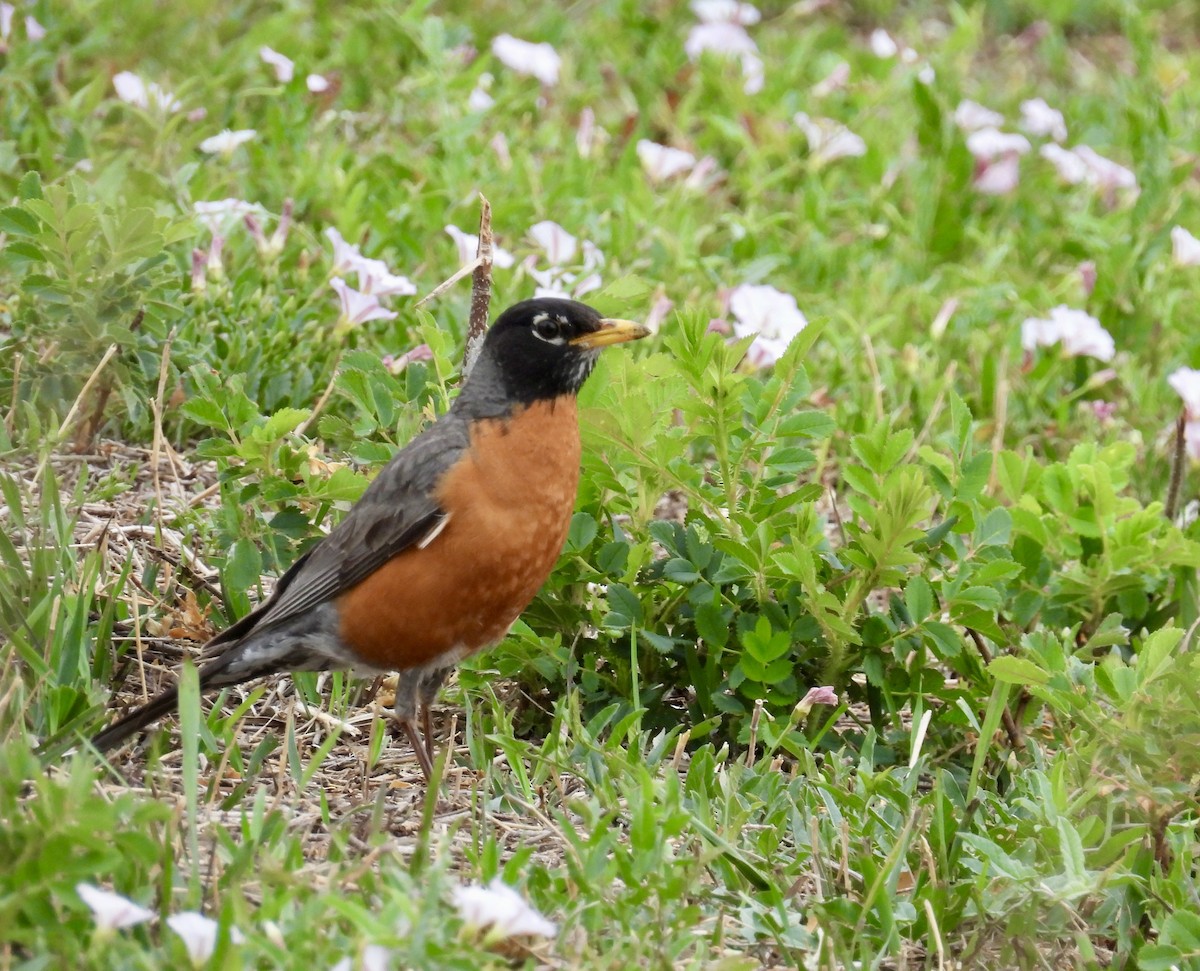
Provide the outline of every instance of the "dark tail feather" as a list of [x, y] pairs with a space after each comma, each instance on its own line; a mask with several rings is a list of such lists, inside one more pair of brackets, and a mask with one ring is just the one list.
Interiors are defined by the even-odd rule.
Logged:
[[178, 695], [178, 687], [170, 687], [144, 705], [136, 709], [93, 737], [91, 743], [97, 750], [103, 753], [117, 746], [126, 739], [142, 730], [164, 715], [176, 709]]
[[[102, 753], [114, 748], [131, 736], [144, 729], [164, 715], [176, 710], [178, 698], [178, 685], [164, 690], [144, 705], [133, 710], [93, 737], [90, 743]], [[226, 686], [256, 677], [258, 673], [249, 673], [229, 678], [227, 670], [238, 654], [235, 649], [215, 658], [199, 670], [199, 688], [201, 693], [214, 688]], [[221, 678], [223, 672], [227, 677]]]

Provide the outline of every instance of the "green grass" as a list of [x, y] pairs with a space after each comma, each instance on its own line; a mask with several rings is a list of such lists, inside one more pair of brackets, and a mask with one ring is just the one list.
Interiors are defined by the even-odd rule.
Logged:
[[[922, 3], [766, 4], [750, 33], [765, 66], [762, 92], [746, 94], [737, 61], [683, 53], [695, 17], [682, 3], [603, 0], [581, 4], [131, 4], [100, 1], [22, 7], [0, 59], [0, 796], [0, 968], [183, 966], [188, 959], [166, 916], [199, 909], [223, 925], [211, 967], [330, 967], [380, 944], [395, 968], [1200, 967], [1200, 895], [1196, 881], [1198, 476], [1188, 462], [1177, 522], [1164, 515], [1179, 400], [1165, 379], [1177, 366], [1200, 366], [1199, 271], [1172, 263], [1170, 228], [1200, 229], [1197, 16], [1187, 2]], [[459, 267], [447, 223], [474, 232], [481, 191], [516, 267], [495, 270], [493, 311], [533, 293], [531, 224], [551, 219], [604, 252], [603, 288], [585, 298], [608, 314], [644, 318], [658, 296], [674, 302], [657, 338], [607, 356], [583, 393], [584, 473], [568, 543], [554, 575], [503, 645], [464, 664], [438, 712], [441, 738], [456, 730], [440, 786], [426, 793], [404, 741], [392, 737], [351, 678], [303, 675], [201, 703], [185, 688], [177, 727], [108, 765], [80, 746], [115, 698], [128, 705], [173, 675], [197, 636], [243, 614], [455, 391], [469, 296], [464, 282], [418, 310], [415, 297], [388, 298], [396, 319], [339, 327], [328, 226], [428, 292]], [[1071, 137], [1136, 172], [1137, 196], [1063, 185], [1034, 145], [1011, 195], [983, 196], [953, 109], [965, 97], [1002, 112], [1015, 132], [1022, 100], [1039, 96], [1064, 113]], [[766, 283], [794, 296], [810, 324], [775, 365], [757, 371], [710, 325], [740, 283]], [[501, 943], [462, 922], [453, 888], [499, 876], [559, 926], [553, 939]], [[229, 222], [221, 271], [192, 286], [193, 250], [211, 247], [193, 204], [230, 197], [256, 203], [268, 237], [291, 199], [293, 226], [281, 248], [261, 253], [243, 224]], [[1062, 303], [1094, 314], [1116, 341], [1111, 363], [1021, 347], [1021, 323]], [[705, 189], [647, 179], [635, 147], [644, 138], [714, 158], [719, 176]], [[506, 69], [489, 50], [502, 31], [554, 45], [564, 64], [553, 89]], [[129, 930], [99, 933], [74, 887], [82, 881], [118, 890], [158, 917]], [[800, 111], [844, 125], [866, 140], [864, 156], [823, 161], [792, 118]], [[127, 69], [175, 94], [180, 112], [123, 104], [111, 76]], [[198, 144], [225, 128], [257, 132], [228, 156], [203, 154]], [[917, 60], [876, 58], [867, 38], [882, 26]], [[296, 78], [281, 84], [257, 54], [267, 44], [295, 60]], [[394, 375], [383, 362], [424, 342], [434, 357]], [[809, 688], [827, 683], [842, 703], [797, 710]], [[820, 99], [810, 89], [845, 61], [849, 83]], [[587, 155], [576, 144], [585, 108], [599, 128]], [[484, 112], [466, 106], [481, 84], [496, 102]], [[26, 36], [27, 12], [48, 29], [42, 41]], [[309, 93], [306, 74], [326, 75], [329, 91]]]

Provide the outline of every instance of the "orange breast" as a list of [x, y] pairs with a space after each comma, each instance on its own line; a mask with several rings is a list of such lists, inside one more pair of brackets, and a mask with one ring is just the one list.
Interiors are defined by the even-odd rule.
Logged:
[[578, 420], [573, 396], [533, 403], [506, 420], [495, 419], [476, 422], [467, 456], [443, 476], [436, 490], [440, 506], [450, 514], [441, 532], [424, 548], [410, 547], [338, 599], [341, 638], [365, 663], [382, 670], [403, 670], [433, 662], [450, 663], [501, 639], [550, 574], [563, 545], [576, 498], [580, 456]]

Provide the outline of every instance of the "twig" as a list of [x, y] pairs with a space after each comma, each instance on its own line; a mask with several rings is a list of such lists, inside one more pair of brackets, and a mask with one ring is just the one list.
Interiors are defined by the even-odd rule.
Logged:
[[[83, 386], [60, 426], [58, 432], [54, 437], [54, 442], [61, 442], [79, 412], [82, 403], [98, 380], [103, 370], [118, 350], [118, 344], [112, 343], [107, 349], [96, 367]], [[46, 451], [35, 472], [35, 482], [41, 480], [50, 452]]]
[[474, 272], [483, 263], [479, 257], [466, 264], [448, 278], [438, 285], [426, 295], [416, 302], [414, 306], [418, 308], [435, 299], [464, 277]]
[[477, 265], [472, 275], [472, 292], [463, 369], [464, 378], [469, 375], [478, 357], [488, 325], [488, 312], [490, 303], [492, 283], [493, 240], [491, 224], [491, 207], [487, 199], [480, 193], [481, 213], [479, 239], [477, 253]]
[[19, 399], [20, 378], [23, 355], [18, 352], [14, 358], [10, 409], [4, 423], [7, 435], [11, 438], [14, 430], [16, 412]]
[[150, 459], [155, 497], [155, 514], [160, 533], [162, 528], [162, 496], [160, 470], [160, 454], [164, 439], [162, 421], [163, 403], [166, 381], [169, 369], [170, 352], [175, 332], [173, 328], [165, 340], [160, 360], [159, 379], [155, 398], [151, 403], [154, 421], [152, 446]]
[[[1024, 743], [1019, 729], [1010, 711], [1006, 707], [1001, 714], [1002, 722], [1011, 745], [1015, 751], [1024, 749]], [[990, 664], [992, 660], [991, 652], [987, 648], [981, 635], [972, 628], [964, 628], [975, 644], [977, 649], [985, 664]]]
[[320, 414], [331, 395], [335, 385], [338, 373], [338, 367], [340, 363], [341, 351], [334, 360], [330, 380], [314, 406], [310, 414], [297, 428], [293, 434], [297, 437], [301, 437], [310, 425]]
[[1186, 469], [1186, 443], [1185, 439], [1186, 421], [1186, 411], [1181, 411], [1176, 423], [1176, 432], [1168, 490], [1164, 511], [1164, 515], [1169, 521], [1174, 522], [1178, 508], [1179, 497], [1181, 493]]

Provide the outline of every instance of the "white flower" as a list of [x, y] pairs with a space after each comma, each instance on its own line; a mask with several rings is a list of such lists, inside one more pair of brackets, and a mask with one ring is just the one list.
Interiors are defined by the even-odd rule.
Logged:
[[1064, 141], [1068, 135], [1064, 118], [1061, 112], [1049, 106], [1045, 100], [1040, 97], [1023, 101], [1020, 106], [1022, 129], [1036, 137], [1051, 137], [1057, 142]]
[[748, 26], [758, 23], [762, 15], [753, 5], [732, 0], [693, 0], [690, 6], [696, 17], [704, 23], [727, 22]]
[[144, 110], [154, 109], [170, 113], [174, 113], [182, 108], [182, 104], [171, 94], [154, 82], [147, 83], [140, 76], [128, 71], [117, 73], [113, 78], [113, 85], [119, 99]]
[[25, 28], [27, 39], [34, 43], [43, 40], [47, 33], [46, 28], [37, 21], [35, 17], [28, 14], [25, 18]]
[[505, 66], [518, 73], [535, 77], [546, 87], [552, 87], [558, 83], [561, 66], [561, 58], [549, 43], [533, 43], [522, 40], [505, 33], [494, 38], [491, 47], [492, 52]]
[[[370, 944], [363, 948], [357, 967], [359, 971], [388, 971], [390, 964], [390, 950], [380, 945]], [[329, 971], [355, 971], [356, 966], [350, 957], [343, 957]]]
[[360, 262], [365, 258], [357, 246], [345, 240], [335, 227], [330, 226], [324, 230], [324, 234], [331, 242], [333, 246], [333, 264], [329, 273], [339, 275], [354, 271]]
[[1195, 461], [1200, 461], [1200, 419], [1196, 419], [1185, 422], [1184, 435], [1185, 449], [1190, 458]]
[[385, 262], [377, 259], [362, 257], [354, 266], [359, 282], [359, 290], [362, 294], [376, 296], [408, 296], [417, 294], [417, 287], [405, 276], [393, 274]]
[[481, 112], [486, 111], [495, 105], [495, 100], [482, 87], [478, 86], [473, 89], [468, 98], [467, 106], [470, 111], [477, 112]]
[[536, 223], [529, 230], [529, 235], [542, 250], [549, 262], [555, 266], [567, 265], [573, 261], [578, 248], [578, 240], [556, 222], [547, 220]]
[[1004, 116], [970, 99], [963, 99], [956, 108], [954, 114], [954, 122], [963, 132], [971, 132], [986, 128], [997, 128], [1004, 123]]
[[366, 294], [352, 288], [339, 277], [333, 277], [330, 281], [330, 285], [338, 294], [341, 304], [341, 315], [336, 329], [342, 330], [376, 319], [390, 320], [395, 318], [398, 314], [383, 307], [376, 295]]
[[[167, 918], [167, 924], [183, 941], [193, 967], [198, 967], [206, 963], [211, 957], [216, 947], [219, 924], [215, 921], [198, 913], [188, 911], [172, 915]], [[235, 943], [241, 943], [244, 937], [236, 927], [230, 927], [230, 940]]]
[[1137, 184], [1136, 177], [1132, 171], [1105, 157], [1100, 155], [1087, 145], [1075, 146], [1074, 152], [1084, 163], [1088, 170], [1087, 181], [1098, 188], [1110, 193], [1120, 189], [1136, 190]]
[[1183, 400], [1190, 421], [1200, 421], [1200, 370], [1181, 366], [1168, 377], [1168, 382], [1172, 389], [1176, 391]]
[[306, 87], [310, 92], [315, 94], [324, 92], [330, 88], [330, 81], [320, 74], [312, 73], [306, 76]]
[[651, 182], [658, 183], [691, 171], [696, 164], [696, 157], [690, 152], [662, 145], [642, 138], [637, 144], [636, 149], [639, 160]]
[[762, 89], [764, 78], [763, 63], [758, 54], [757, 45], [740, 24], [726, 21], [716, 22], [703, 22], [692, 27], [685, 43], [685, 51], [690, 60], [697, 61], [705, 51], [719, 55], [740, 58], [744, 82], [743, 88], [746, 93], [754, 94]]
[[227, 236], [234, 226], [243, 222], [246, 215], [265, 216], [267, 211], [260, 205], [234, 198], [227, 198], [222, 200], [210, 201], [198, 201], [193, 204], [194, 213], [198, 221], [214, 235]]
[[1047, 143], [1039, 148], [1039, 155], [1053, 164], [1062, 180], [1067, 183], [1073, 185], [1083, 182], [1088, 176], [1088, 167], [1080, 157], [1074, 151], [1065, 149], [1054, 143]]
[[844, 89], [850, 77], [850, 67], [847, 62], [843, 61], [837, 64], [826, 77], [812, 87], [811, 92], [814, 98], [825, 98], [836, 91]]
[[480, 929], [490, 929], [489, 934], [496, 937], [528, 936], [553, 937], [557, 934], [557, 927], [534, 909], [514, 890], [496, 877], [486, 887], [474, 884], [454, 888], [452, 897], [461, 917], [467, 925]]
[[12, 30], [12, 24], [15, 13], [15, 7], [11, 4], [4, 2], [0, 2], [0, 41], [8, 41]]
[[294, 76], [294, 62], [284, 55], [265, 45], [259, 48], [259, 56], [262, 61], [273, 68], [277, 80], [285, 84], [290, 82]]
[[866, 143], [860, 136], [852, 132], [838, 122], [823, 118], [813, 119], [804, 112], [799, 112], [793, 116], [793, 121], [805, 134], [810, 153], [814, 158], [822, 162], [832, 161], [839, 158], [864, 156], [866, 152]]
[[873, 31], [869, 40], [870, 48], [873, 54], [882, 59], [890, 59], [898, 54], [899, 48], [894, 39], [884, 30], [880, 28]]
[[[477, 254], [479, 241], [478, 236], [464, 232], [456, 226], [451, 224], [444, 227], [445, 232], [451, 237], [457, 247], [460, 266], [464, 266], [474, 261]], [[509, 252], [493, 243], [493, 266], [502, 269], [511, 268], [515, 263], [515, 257]]]
[[985, 127], [970, 133], [967, 138], [967, 148], [977, 161], [990, 161], [1000, 156], [1009, 155], [1023, 155], [1030, 151], [1031, 146], [1027, 138], [1019, 134], [1002, 132], [993, 127]]
[[1200, 265], [1200, 240], [1182, 226], [1175, 226], [1170, 233], [1172, 244], [1172, 255], [1175, 264], [1179, 266], [1195, 266]]
[[137, 904], [118, 894], [82, 882], [75, 885], [76, 892], [92, 912], [97, 928], [104, 931], [128, 928], [147, 921], [155, 916], [154, 912]]
[[930, 64], [926, 63], [921, 66], [916, 75], [919, 82], [927, 86], [932, 85], [936, 79], [936, 74], [935, 70]]
[[729, 308], [734, 317], [733, 332], [739, 338], [754, 334], [756, 338], [748, 355], [753, 364], [760, 367], [772, 364], [782, 356], [790, 343], [807, 325], [807, 320], [800, 310], [794, 297], [768, 285], [743, 284], [733, 289], [729, 296]]
[[1022, 323], [1021, 340], [1023, 349], [1031, 351], [1038, 347], [1060, 343], [1068, 356], [1089, 356], [1105, 362], [1110, 361], [1115, 353], [1114, 340], [1097, 319], [1084, 311], [1060, 305], [1052, 309], [1048, 318], [1028, 318]]
[[253, 140], [258, 132], [254, 130], [230, 130], [226, 129], [218, 134], [205, 139], [199, 143], [200, 150], [208, 154], [218, 154], [229, 156], [241, 145]]

